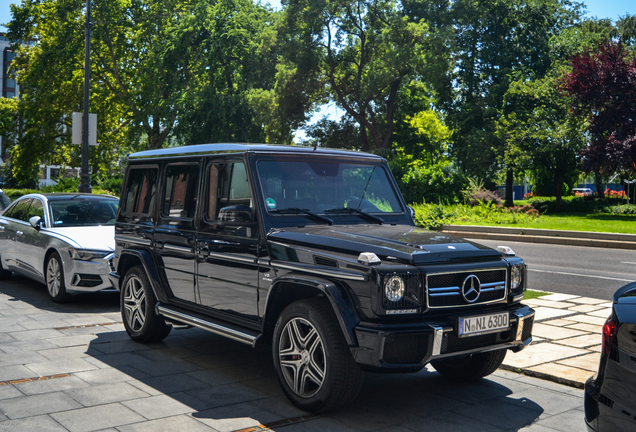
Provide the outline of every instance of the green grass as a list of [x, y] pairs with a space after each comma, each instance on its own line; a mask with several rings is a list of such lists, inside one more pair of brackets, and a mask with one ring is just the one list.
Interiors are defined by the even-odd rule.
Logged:
[[543, 215], [529, 223], [522, 224], [518, 223], [514, 224], [496, 224], [485, 222], [481, 223], [469, 222], [454, 222], [454, 224], [463, 225], [469, 225], [473, 224], [484, 225], [532, 228], [541, 229], [566, 230], [617, 233], [636, 234], [636, 216], [630, 215], [615, 215], [598, 213], [582, 214], [567, 214]]
[[530, 290], [526, 290], [524, 294], [524, 298], [522, 299], [527, 300], [537, 298], [543, 296], [548, 295], [551, 293], [536, 291]]

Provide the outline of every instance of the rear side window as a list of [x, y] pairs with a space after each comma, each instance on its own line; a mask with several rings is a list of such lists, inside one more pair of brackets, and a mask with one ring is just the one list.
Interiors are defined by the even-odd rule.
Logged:
[[156, 194], [158, 171], [158, 167], [131, 167], [128, 176], [127, 188], [125, 194], [122, 198], [122, 213], [127, 215], [148, 216], [152, 213]]
[[172, 164], [167, 166], [166, 171], [166, 179], [162, 213], [162, 217], [192, 219], [195, 215], [197, 200], [199, 173], [199, 167], [197, 163], [187, 164]]

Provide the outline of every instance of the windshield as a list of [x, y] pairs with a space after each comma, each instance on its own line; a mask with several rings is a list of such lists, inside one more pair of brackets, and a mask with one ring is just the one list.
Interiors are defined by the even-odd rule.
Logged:
[[335, 210], [344, 209], [359, 210], [366, 213], [403, 213], [400, 202], [383, 166], [350, 162], [346, 163], [319, 162], [276, 161], [263, 160], [258, 162], [258, 173], [265, 202], [264, 206], [270, 213], [281, 214], [281, 210], [297, 208], [307, 210], [315, 213], [340, 214]]
[[0, 212], [6, 208], [11, 204], [11, 201], [5, 193], [0, 190]]
[[93, 198], [88, 199], [80, 198], [75, 198], [66, 200], [55, 200], [49, 201], [49, 205], [52, 217], [52, 227], [92, 226], [103, 225], [114, 225], [118, 209], [119, 200], [104, 198], [105, 199]]

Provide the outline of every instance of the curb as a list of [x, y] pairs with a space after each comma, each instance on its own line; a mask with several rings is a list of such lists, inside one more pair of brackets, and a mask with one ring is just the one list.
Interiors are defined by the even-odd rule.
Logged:
[[[541, 379], [576, 388], [583, 389], [584, 387], [584, 383], [555, 375], [542, 372], [534, 371], [530, 370], [526, 368], [520, 368], [502, 364], [499, 369], [510, 371], [516, 373]], [[590, 376], [594, 375], [590, 371]]]
[[553, 230], [507, 227], [499, 227], [464, 225], [443, 225], [434, 229], [442, 233], [464, 238], [502, 240], [537, 243], [593, 247], [607, 248], [628, 249], [636, 250], [636, 235], [632, 234], [602, 233], [598, 232]]

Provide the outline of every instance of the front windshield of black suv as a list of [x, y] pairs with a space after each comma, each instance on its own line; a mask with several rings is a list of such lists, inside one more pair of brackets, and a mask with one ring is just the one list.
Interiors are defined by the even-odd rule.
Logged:
[[335, 162], [319, 161], [305, 162], [285, 160], [262, 160], [257, 163], [258, 173], [263, 194], [264, 206], [270, 214], [282, 214], [294, 211], [289, 209], [302, 209], [317, 214], [333, 215], [360, 212], [372, 214], [393, 213], [402, 213], [403, 209], [384, 167], [380, 165], [370, 165], [354, 162]]

